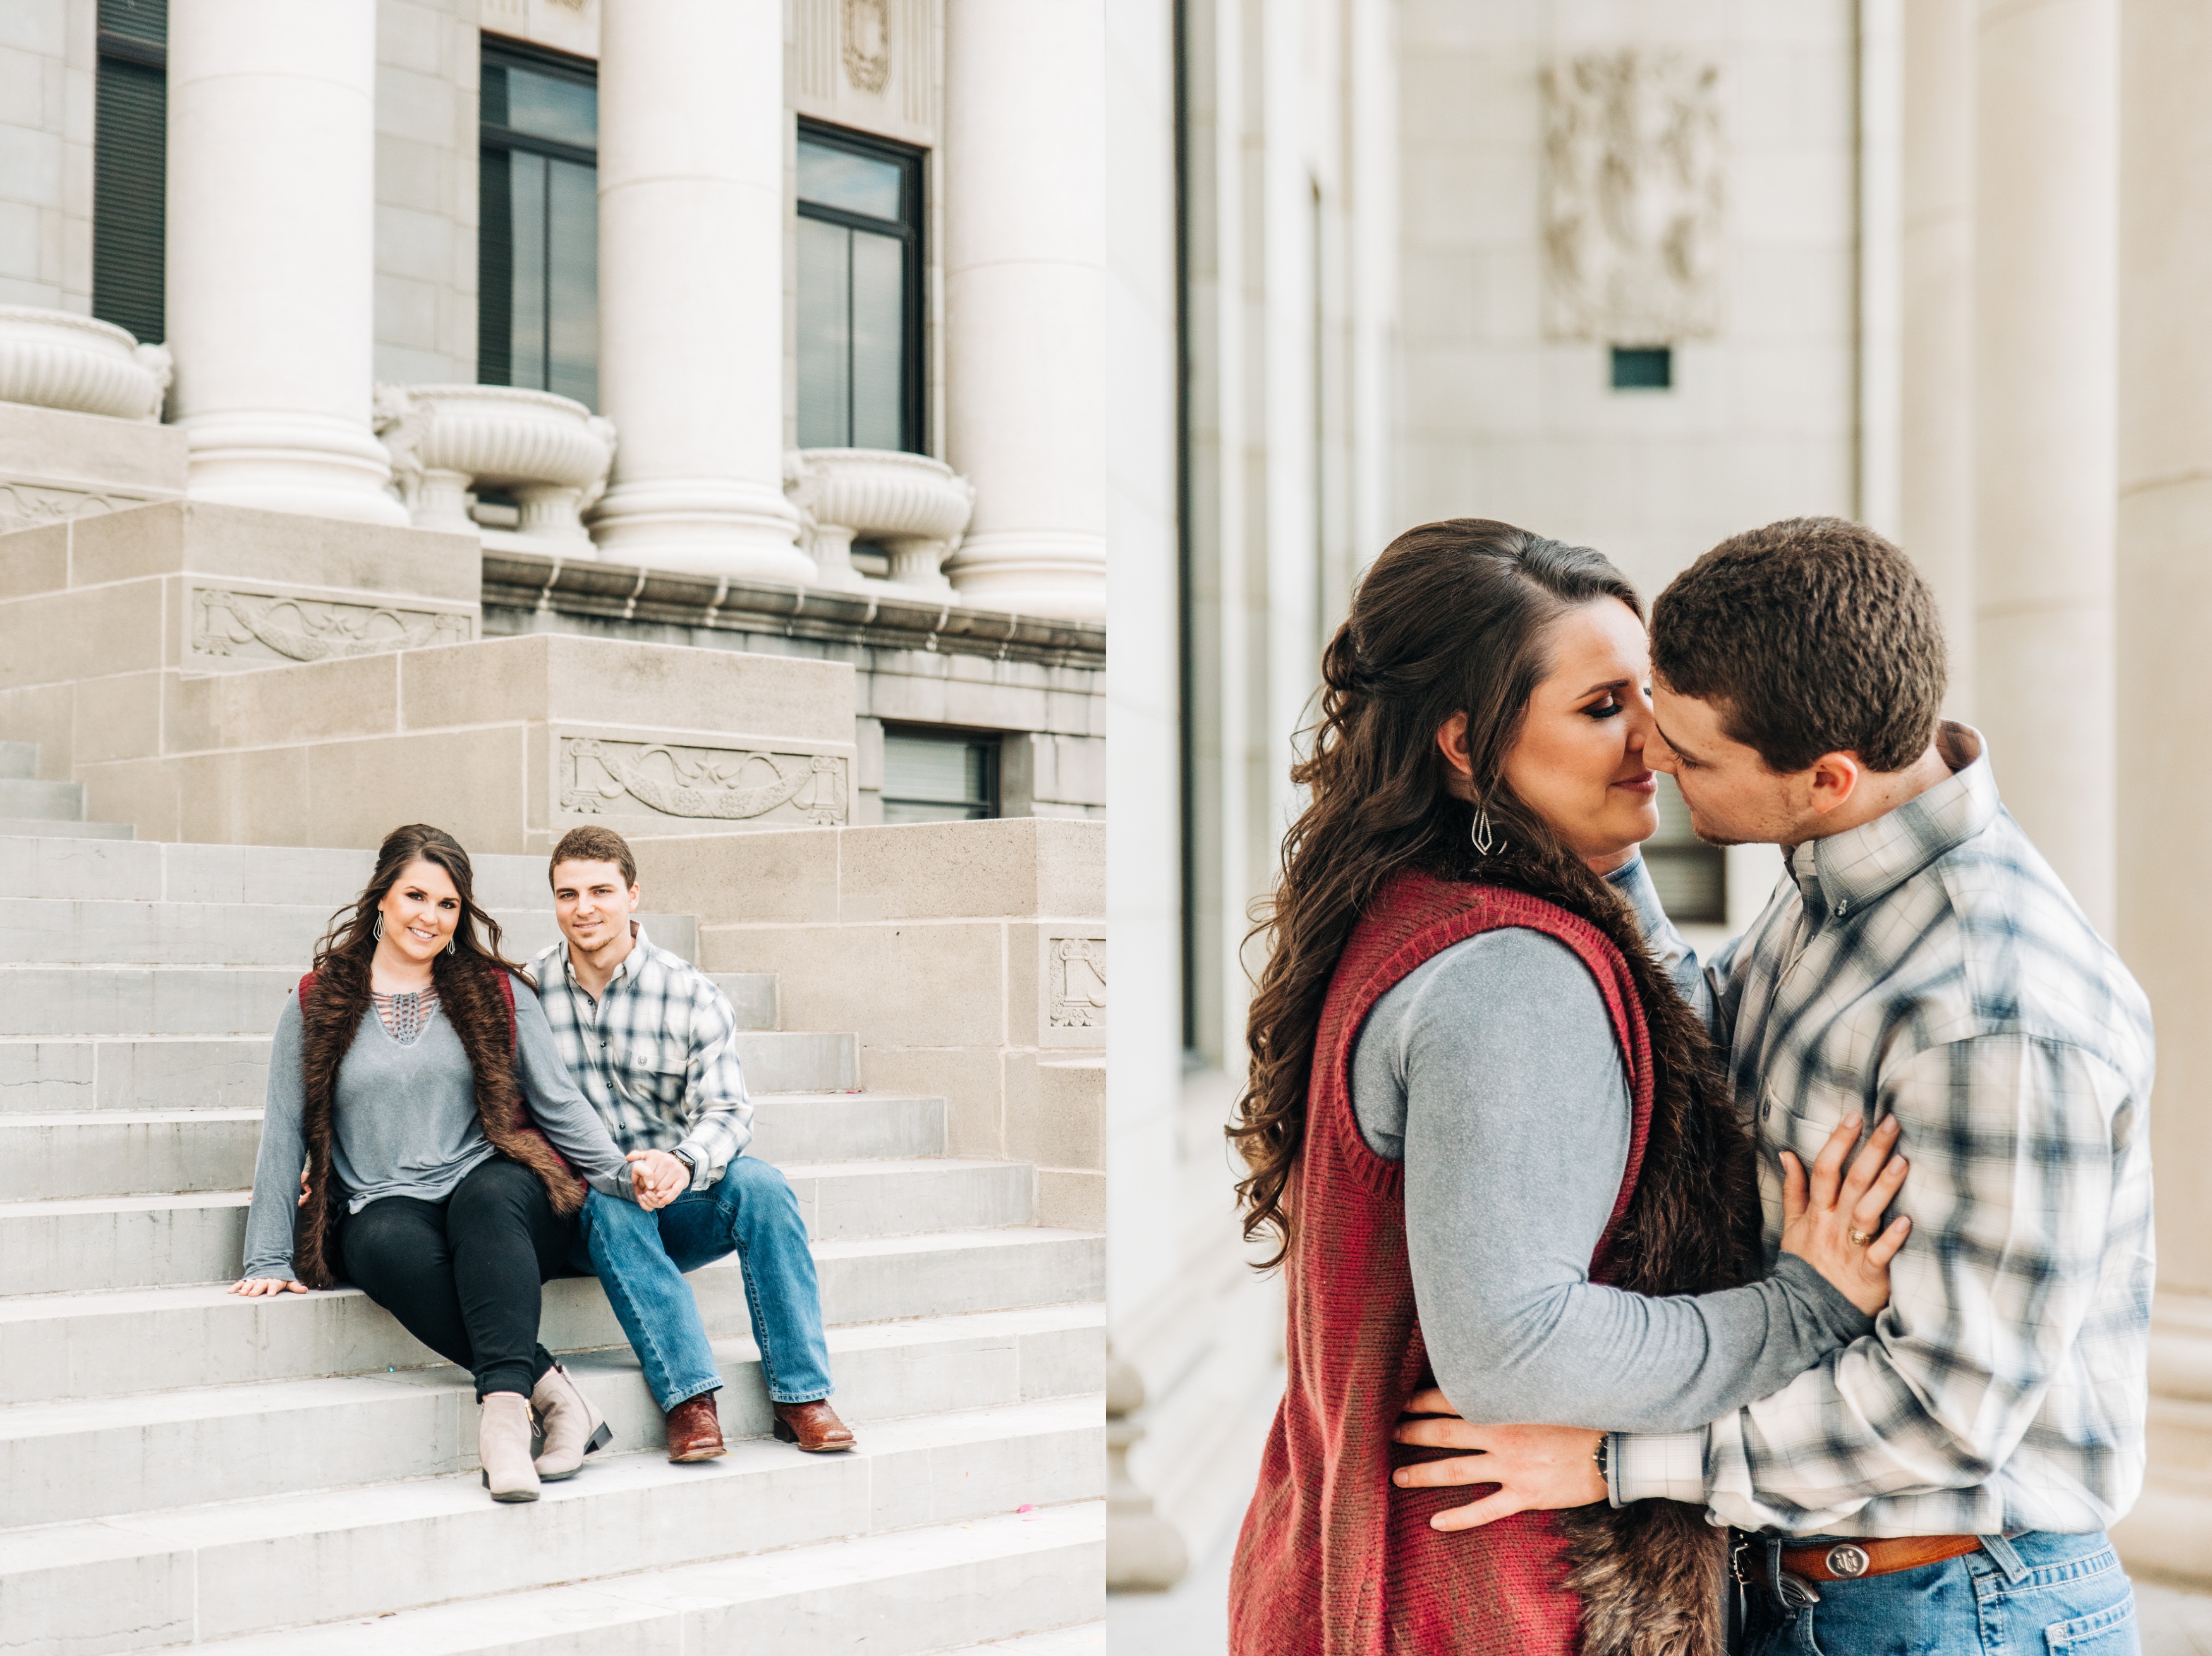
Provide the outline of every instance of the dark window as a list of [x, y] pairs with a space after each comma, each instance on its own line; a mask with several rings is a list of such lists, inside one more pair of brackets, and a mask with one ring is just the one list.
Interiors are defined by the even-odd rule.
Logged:
[[1611, 352], [1611, 385], [1615, 389], [1670, 389], [1672, 380], [1671, 347], [1628, 347], [1614, 346]]
[[1718, 924], [1726, 922], [1725, 860], [1723, 849], [1698, 840], [1691, 828], [1689, 814], [1672, 776], [1660, 773], [1656, 796], [1661, 822], [1657, 833], [1644, 845], [1644, 853], [1661, 901], [1668, 916], [1677, 922]]
[[884, 819], [887, 824], [987, 819], [999, 815], [997, 761], [1000, 736], [926, 728], [887, 728], [884, 734]]
[[157, 343], [165, 338], [166, 0], [100, 0], [98, 13], [93, 247], [93, 315], [129, 331], [143, 342]]
[[803, 123], [798, 138], [797, 313], [798, 433], [800, 447], [858, 447], [921, 452], [926, 444], [922, 411], [922, 151]]
[[595, 70], [589, 63], [485, 40], [481, 87], [478, 381], [544, 390], [597, 407], [598, 319]]

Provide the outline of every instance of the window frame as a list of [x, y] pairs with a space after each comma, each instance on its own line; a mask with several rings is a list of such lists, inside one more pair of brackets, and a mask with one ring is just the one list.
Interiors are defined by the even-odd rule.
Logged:
[[[515, 67], [554, 76], [599, 90], [598, 64], [593, 61], [485, 31], [480, 34], [479, 88], [483, 70], [491, 66]], [[480, 91], [477, 157], [480, 178], [485, 149], [527, 153], [590, 168], [596, 181], [599, 150], [529, 133], [483, 119]], [[478, 269], [477, 377], [478, 383], [495, 383], [485, 379], [484, 303], [489, 289], [483, 279], [483, 211], [480, 203], [478, 219]], [[511, 318], [513, 304], [512, 230], [510, 227], [507, 310]], [[513, 386], [514, 372], [510, 333], [507, 385]], [[551, 311], [548, 306], [547, 326], [550, 326]]]
[[[894, 234], [902, 240], [906, 261], [902, 307], [902, 342], [900, 406], [901, 447], [896, 452], [928, 454], [927, 379], [927, 150], [803, 117], [796, 124], [796, 138], [900, 166], [903, 175], [902, 193], [907, 222], [899, 223], [808, 201], [797, 194], [794, 149], [794, 203], [798, 216], [878, 234]], [[851, 369], [849, 354], [847, 368], [849, 397]]]
[[1005, 733], [958, 727], [890, 721], [882, 728], [887, 748], [892, 738], [920, 740], [944, 746], [961, 746], [983, 753], [984, 789], [981, 798], [960, 801], [923, 800], [890, 792], [888, 756], [878, 800], [886, 809], [894, 804], [933, 807], [988, 807], [983, 816], [945, 820], [995, 820], [1004, 815], [1003, 745]]
[[105, 165], [112, 165], [112, 157], [103, 154], [100, 94], [106, 64], [109, 61], [159, 72], [162, 82], [161, 164], [155, 174], [160, 198], [161, 222], [153, 237], [157, 256], [150, 281], [161, 302], [155, 332], [149, 334], [142, 327], [128, 329], [142, 343], [159, 343], [166, 337], [167, 81], [167, 7], [163, 7], [163, 40], [158, 44], [140, 36], [109, 30], [104, 15], [95, 19], [94, 201], [90, 313], [95, 319], [114, 321], [113, 316], [102, 314], [122, 307], [103, 303], [102, 271], [100, 174]]

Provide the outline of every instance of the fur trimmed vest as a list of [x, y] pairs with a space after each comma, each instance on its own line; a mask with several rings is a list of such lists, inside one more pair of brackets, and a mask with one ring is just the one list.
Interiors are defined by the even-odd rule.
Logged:
[[[586, 1187], [532, 1122], [516, 1076], [515, 990], [511, 973], [477, 956], [439, 959], [434, 979], [440, 1008], [450, 1021], [470, 1061], [480, 1129], [498, 1154], [530, 1169], [544, 1182], [554, 1212], [566, 1217], [581, 1209]], [[293, 1275], [312, 1288], [333, 1288], [343, 1278], [334, 1230], [346, 1206], [342, 1191], [335, 1201], [331, 1150], [338, 1072], [366, 1015], [374, 1015], [367, 971], [348, 966], [302, 977], [297, 990], [301, 1014], [304, 1090], [301, 1127], [307, 1154], [308, 1196], [296, 1215]]]
[[1394, 1466], [1442, 1453], [1397, 1446], [1389, 1434], [1413, 1392], [1432, 1381], [1417, 1315], [1406, 1245], [1402, 1166], [1376, 1155], [1359, 1135], [1348, 1075], [1356, 1037], [1380, 996], [1425, 961], [1458, 941], [1501, 926], [1534, 928], [1571, 948], [1589, 971], [1607, 1005], [1626, 1064], [1634, 1114], [1626, 1172], [1589, 1269], [1592, 1280], [1647, 1294], [1705, 1292], [1734, 1285], [1756, 1225], [1748, 1146], [1723, 1113], [1724, 1096], [1674, 1077], [1656, 1085], [1651, 1032], [1628, 963], [1596, 926], [1523, 892], [1406, 874], [1387, 884], [1358, 925], [1334, 971], [1320, 1022], [1296, 1185], [1296, 1234], [1285, 1263], [1288, 1379], [1235, 1557], [1230, 1605], [1233, 1656], [1719, 1656], [1725, 1537], [1692, 1507], [1662, 1501], [1512, 1515], [1474, 1531], [1444, 1535], [1428, 1527], [1432, 1513], [1475, 1500], [1485, 1487], [1399, 1490], [1389, 1481]]

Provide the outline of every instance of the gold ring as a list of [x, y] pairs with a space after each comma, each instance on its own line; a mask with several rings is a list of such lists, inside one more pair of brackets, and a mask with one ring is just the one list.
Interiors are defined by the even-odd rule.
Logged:
[[1872, 1233], [1852, 1228], [1848, 1233], [1850, 1241], [1852, 1245], [1863, 1247], [1870, 1245], [1875, 1239]]

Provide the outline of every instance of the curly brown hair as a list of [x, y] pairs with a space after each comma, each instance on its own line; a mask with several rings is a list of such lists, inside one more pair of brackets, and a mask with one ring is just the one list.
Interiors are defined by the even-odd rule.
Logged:
[[[1603, 555], [1489, 520], [1452, 520], [1417, 527], [1397, 538], [1367, 571], [1322, 661], [1324, 683], [1310, 754], [1291, 772], [1308, 801], [1282, 841], [1282, 875], [1272, 897], [1255, 905], [1253, 936], [1270, 945], [1248, 1019], [1248, 1077], [1229, 1131], [1249, 1169], [1237, 1188], [1247, 1238], [1271, 1231], [1279, 1245], [1263, 1269], [1283, 1260], [1295, 1229], [1293, 1186], [1305, 1129], [1308, 1091], [1322, 1010], [1340, 954], [1370, 902], [1393, 875], [1408, 870], [1524, 890], [1592, 922], [1619, 948], [1634, 977], [1652, 1036], [1655, 1077], [1670, 1135], [1661, 1149], [1709, 1166], [1714, 1201], [1726, 1212], [1742, 1198], [1747, 1160], [1705, 1032], [1651, 959], [1629, 904], [1515, 794], [1502, 773], [1534, 691], [1549, 671], [1552, 624], [1575, 606], [1613, 599], [1643, 614], [1635, 589]], [[1478, 857], [1470, 842], [1474, 808], [1437, 745], [1439, 728], [1458, 713], [1468, 715], [1472, 788], [1505, 843], [1502, 850]], [[1658, 1240], [1630, 1233], [1621, 1240], [1632, 1253]], [[1645, 1227], [1673, 1222], [1655, 1214]]]
[[1902, 771], [1926, 752], [1934, 738], [1947, 683], [1946, 646], [1933, 593], [1900, 549], [1864, 526], [1838, 518], [1800, 518], [1779, 521], [1724, 539], [1674, 579], [1654, 604], [1651, 629], [1654, 670], [1671, 691], [1717, 705], [1727, 735], [1753, 748], [1775, 772], [1804, 771], [1826, 752], [1850, 752], [1876, 773]]

